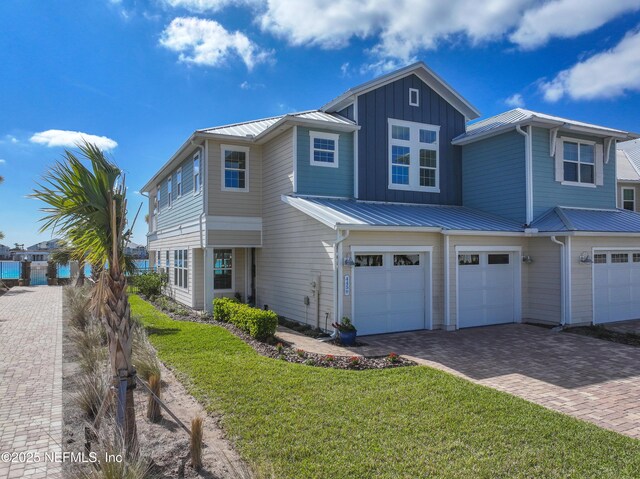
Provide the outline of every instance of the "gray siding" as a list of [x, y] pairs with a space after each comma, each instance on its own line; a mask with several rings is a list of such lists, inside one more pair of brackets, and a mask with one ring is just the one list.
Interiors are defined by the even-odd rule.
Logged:
[[[358, 124], [362, 126], [358, 136], [358, 197], [363, 200], [460, 205], [462, 200], [461, 183], [461, 148], [450, 144], [452, 139], [465, 131], [465, 117], [430, 88], [415, 75], [411, 75], [362, 95], [358, 97]], [[428, 193], [388, 189], [388, 118], [431, 124], [441, 126], [439, 159], [440, 193]], [[409, 88], [419, 89], [420, 103], [419, 107], [409, 106]]]
[[[341, 132], [333, 132], [323, 129], [313, 129], [297, 127], [297, 194], [352, 197], [353, 193], [353, 133]], [[338, 149], [338, 168], [310, 165], [310, 131], [339, 134]]]
[[[172, 183], [172, 206], [168, 207], [168, 176], [163, 179], [160, 184], [161, 190], [161, 196], [160, 209], [157, 218], [157, 229], [160, 230], [172, 227], [192, 221], [197, 220], [200, 216], [203, 210], [203, 197], [201, 192], [194, 195], [193, 190], [193, 162], [192, 157], [193, 152], [179, 165], [182, 169], [182, 195], [178, 198], [176, 182], [177, 168], [171, 173]], [[149, 197], [153, 199], [153, 192]]]
[[467, 145], [462, 147], [462, 171], [463, 205], [485, 211], [524, 223], [526, 219], [525, 204], [525, 154], [524, 137], [513, 131]]
[[[549, 155], [549, 130], [540, 128], [533, 128], [533, 215], [535, 219], [549, 209], [556, 206], [570, 206], [592, 208], [616, 208], [615, 197], [616, 179], [615, 166], [615, 148], [612, 148], [609, 162], [604, 164], [604, 185], [595, 188], [564, 185], [555, 181], [555, 159]], [[577, 134], [560, 132], [558, 136], [564, 136], [590, 140], [602, 145], [602, 140]]]
[[209, 230], [208, 235], [208, 242], [209, 246], [261, 246], [261, 231], [228, 230]]

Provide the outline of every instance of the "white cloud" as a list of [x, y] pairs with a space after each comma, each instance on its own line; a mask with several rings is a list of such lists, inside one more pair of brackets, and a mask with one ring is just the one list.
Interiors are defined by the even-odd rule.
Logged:
[[173, 8], [182, 8], [194, 13], [216, 12], [233, 5], [249, 5], [256, 4], [258, 0], [164, 0], [165, 4]]
[[515, 93], [509, 97], [504, 100], [504, 103], [508, 106], [514, 108], [522, 108], [526, 105], [525, 104], [523, 96], [519, 93]]
[[35, 133], [30, 139], [31, 142], [49, 147], [74, 147], [83, 141], [92, 143], [102, 150], [106, 151], [114, 149], [119, 143], [107, 137], [94, 135], [76, 131], [60, 130], [51, 129], [43, 132]]
[[15, 136], [8, 134], [7, 134], [2, 138], [4, 139], [0, 139], [0, 143], [8, 143], [15, 144], [19, 143], [19, 141]]
[[628, 33], [614, 48], [592, 56], [557, 74], [555, 78], [549, 82], [542, 82], [540, 86], [546, 100], [552, 102], [557, 101], [566, 96], [576, 100], [585, 100], [618, 97], [629, 91], [640, 91], [640, 31], [636, 30]]
[[526, 11], [516, 31], [511, 34], [509, 39], [524, 49], [532, 49], [543, 45], [553, 37], [564, 38], [571, 38], [596, 29], [624, 13], [640, 9], [640, 0], [617, 0], [613, 2], [586, 0], [555, 0], [543, 4]]
[[0, 159], [0, 165], [2, 165], [6, 164], [6, 160], [2, 159]]
[[191, 17], [177, 17], [164, 30], [159, 43], [169, 50], [179, 53], [179, 58], [181, 62], [205, 66], [218, 66], [225, 62], [230, 56], [236, 55], [241, 58], [250, 71], [256, 64], [268, 61], [272, 53], [261, 49], [244, 34], [238, 31], [230, 32], [216, 21]]
[[265, 87], [265, 84], [261, 83], [251, 83], [245, 80], [239, 86], [241, 89], [246, 90], [255, 90], [260, 89]]

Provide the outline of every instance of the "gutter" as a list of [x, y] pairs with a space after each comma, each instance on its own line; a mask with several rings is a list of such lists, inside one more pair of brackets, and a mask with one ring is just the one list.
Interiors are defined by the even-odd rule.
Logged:
[[522, 129], [520, 124], [516, 124], [516, 131], [525, 137], [525, 178], [526, 182], [525, 193], [526, 217], [525, 227], [529, 227], [533, 220], [533, 179], [532, 156], [532, 126], [528, 125], [528, 131], [526, 132]]

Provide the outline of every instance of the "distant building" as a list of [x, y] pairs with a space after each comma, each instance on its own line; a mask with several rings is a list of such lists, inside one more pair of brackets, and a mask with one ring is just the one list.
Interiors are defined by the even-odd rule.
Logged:
[[26, 251], [33, 252], [37, 251], [40, 252], [52, 251], [58, 249], [62, 244], [64, 240], [58, 239], [54, 239], [47, 241], [45, 241], [29, 246]]
[[10, 260], [11, 258], [11, 250], [8, 246], [0, 244], [0, 260]]
[[148, 255], [147, 248], [143, 245], [138, 244], [131, 242], [126, 245], [125, 250], [125, 254], [135, 259], [147, 259]]

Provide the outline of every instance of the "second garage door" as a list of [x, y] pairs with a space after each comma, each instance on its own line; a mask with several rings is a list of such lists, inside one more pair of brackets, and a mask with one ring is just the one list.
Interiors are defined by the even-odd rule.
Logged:
[[458, 327], [461, 328], [517, 322], [518, 310], [518, 291], [519, 287], [517, 261], [518, 255], [514, 252], [505, 251], [485, 252], [466, 251], [458, 253]]
[[354, 322], [360, 335], [416, 330], [428, 327], [426, 306], [430, 289], [427, 277], [429, 256], [428, 252], [376, 252], [356, 253], [355, 258], [353, 291], [354, 297]]
[[594, 256], [593, 272], [594, 276], [594, 323], [603, 323], [627, 320], [640, 318], [640, 251], [595, 251]]

